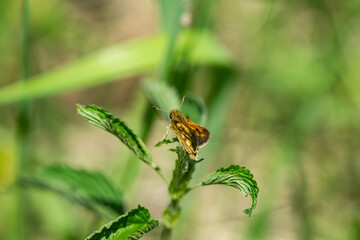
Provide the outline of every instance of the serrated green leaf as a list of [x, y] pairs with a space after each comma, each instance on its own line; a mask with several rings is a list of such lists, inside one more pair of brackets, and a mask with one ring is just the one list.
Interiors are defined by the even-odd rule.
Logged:
[[252, 199], [252, 206], [249, 208], [243, 211], [250, 216], [251, 216], [253, 210], [256, 206], [257, 202], [257, 197], [259, 189], [256, 182], [253, 178], [253, 176], [249, 170], [244, 167], [237, 166], [232, 164], [229, 168], [220, 168], [215, 172], [205, 177], [201, 184], [204, 186], [207, 185], [219, 184], [223, 184], [229, 186], [239, 189], [245, 196], [250, 195]]
[[175, 167], [173, 174], [172, 180], [169, 187], [169, 191], [171, 195], [173, 200], [176, 200], [181, 198], [187, 191], [188, 184], [191, 179], [193, 173], [195, 169], [195, 162], [191, 160], [189, 154], [181, 147], [177, 146], [176, 149], [169, 149], [172, 151], [176, 152], [178, 156], [178, 159], [176, 160]]
[[149, 165], [153, 165], [153, 161], [151, 156], [142, 140], [121, 120], [117, 118], [112, 115], [106, 110], [100, 107], [93, 105], [88, 105], [84, 106], [78, 104], [77, 107], [78, 113], [84, 117], [88, 122], [96, 126], [105, 130], [114, 135], [118, 138], [133, 152], [143, 161]]
[[23, 176], [20, 180], [20, 184], [23, 186], [40, 188], [50, 190], [60, 194], [60, 195], [86, 207], [91, 210], [103, 213], [116, 215], [124, 213], [123, 208], [122, 194], [120, 190], [115, 187], [107, 178], [100, 173], [96, 172], [92, 172], [70, 168], [70, 167], [55, 165], [56, 166], [44, 167], [39, 169], [30, 175]]
[[121, 216], [116, 220], [105, 225], [99, 230], [95, 232], [84, 240], [124, 240], [128, 239], [135, 240], [139, 239], [146, 233], [158, 226], [158, 221], [150, 219], [150, 214], [148, 210], [144, 207], [138, 206], [138, 208], [134, 209], [127, 213]]
[[155, 144], [154, 147], [159, 147], [163, 145], [164, 144], [170, 144], [176, 142], [178, 142], [178, 140], [175, 136], [175, 138], [168, 139], [164, 139]]

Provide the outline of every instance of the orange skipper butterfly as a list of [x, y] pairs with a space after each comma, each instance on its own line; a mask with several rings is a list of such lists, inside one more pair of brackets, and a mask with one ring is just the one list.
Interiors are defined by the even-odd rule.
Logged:
[[[197, 151], [198, 152], [200, 148], [206, 145], [208, 141], [210, 136], [210, 132], [205, 128], [191, 121], [188, 117], [184, 117], [179, 110], [184, 102], [185, 96], [184, 96], [178, 110], [177, 108], [169, 111], [169, 117], [172, 122], [168, 125], [166, 133], [162, 140], [166, 138], [170, 127], [173, 130], [182, 146], [184, 149], [190, 156], [193, 160], [198, 157]], [[165, 111], [158, 108], [153, 106], [153, 108], [161, 111]]]

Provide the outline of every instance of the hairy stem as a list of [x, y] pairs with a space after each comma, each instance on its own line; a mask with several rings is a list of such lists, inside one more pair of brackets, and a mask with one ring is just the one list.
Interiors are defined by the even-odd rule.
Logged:
[[161, 170], [159, 166], [158, 166], [154, 163], [152, 164], [151, 165], [151, 166], [158, 174], [166, 183], [168, 186], [170, 183], [170, 182], [166, 177]]
[[181, 209], [180, 211], [179, 200], [176, 200], [172, 199], [170, 203], [163, 213], [163, 217], [164, 226], [162, 230], [161, 236], [161, 240], [170, 240], [171, 236], [172, 229], [173, 227], [176, 223], [180, 215]]
[[190, 160], [189, 154], [184, 151], [181, 147], [176, 147], [178, 148], [172, 150], [177, 153], [178, 157], [175, 164], [175, 170], [174, 168], [172, 179], [169, 185], [169, 193], [171, 197], [171, 202], [165, 210], [162, 217], [164, 225], [161, 235], [161, 240], [169, 240], [171, 237], [172, 228], [177, 222], [179, 218], [181, 211], [179, 204], [179, 202], [188, 191], [188, 184], [195, 169], [195, 163]]
[[161, 233], [161, 240], [170, 240], [171, 238], [172, 228], [169, 228], [165, 226], [164, 225]]

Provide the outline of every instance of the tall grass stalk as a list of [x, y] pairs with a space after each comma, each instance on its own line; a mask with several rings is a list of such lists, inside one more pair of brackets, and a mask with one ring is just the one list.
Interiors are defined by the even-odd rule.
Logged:
[[169, 75], [171, 71], [171, 66], [173, 53], [178, 35], [180, 28], [180, 19], [183, 9], [181, 0], [177, 0], [172, 2], [165, 1], [163, 0], [159, 0], [159, 4], [162, 17], [162, 23], [163, 27], [168, 39], [167, 45], [165, 49], [164, 55], [162, 61], [160, 65], [158, 76], [157, 76], [159, 80], [164, 82], [168, 81]]
[[[28, 165], [29, 159], [29, 153], [30, 149], [29, 145], [30, 141], [30, 123], [31, 105], [29, 101], [25, 100], [20, 105], [19, 112], [17, 118], [17, 175], [18, 177], [26, 171]], [[22, 0], [22, 7], [22, 50], [20, 58], [21, 60], [20, 66], [21, 70], [21, 76], [19, 81], [26, 82], [29, 77], [29, 29], [30, 9], [30, 5], [29, 0]], [[14, 233], [18, 236], [15, 238], [21, 240], [23, 239], [27, 239], [27, 209], [28, 202], [26, 194], [23, 191], [19, 190], [17, 194], [17, 231]]]
[[[172, 62], [172, 58], [176, 42], [180, 28], [179, 22], [182, 11], [182, 9], [180, 1], [175, 1], [175, 3], [171, 3], [161, 0], [159, 2], [160, 7], [160, 11], [162, 14], [162, 22], [165, 34], [168, 40], [165, 49], [164, 54], [162, 57], [158, 71], [155, 75], [156, 80], [159, 81], [168, 82], [170, 74], [173, 69], [171, 64]], [[120, 180], [124, 188], [128, 189], [134, 181], [137, 175], [140, 166], [138, 161], [134, 161], [135, 156], [131, 156], [128, 160], [125, 168], [126, 170], [122, 176]], [[155, 113], [148, 103], [141, 118], [145, 120], [142, 125], [140, 132], [140, 138], [146, 141], [148, 137], [150, 130], [155, 118]]]

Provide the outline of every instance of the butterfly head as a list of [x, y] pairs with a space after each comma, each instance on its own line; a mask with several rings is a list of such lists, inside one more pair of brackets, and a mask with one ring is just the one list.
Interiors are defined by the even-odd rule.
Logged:
[[169, 112], [169, 116], [170, 120], [171, 120], [176, 117], [180, 115], [181, 115], [180, 111], [176, 109], [171, 110]]

